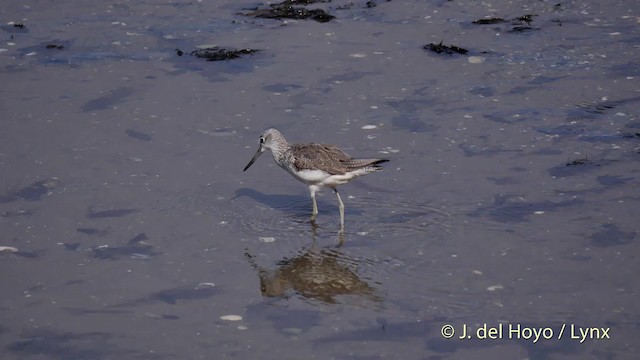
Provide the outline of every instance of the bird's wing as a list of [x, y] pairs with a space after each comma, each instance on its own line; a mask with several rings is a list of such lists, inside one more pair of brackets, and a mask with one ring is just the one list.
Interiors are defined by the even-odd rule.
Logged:
[[296, 144], [290, 147], [295, 159], [294, 166], [299, 170], [321, 170], [333, 175], [343, 174], [350, 170], [346, 163], [352, 159], [347, 153], [332, 145], [310, 143], [308, 144]]

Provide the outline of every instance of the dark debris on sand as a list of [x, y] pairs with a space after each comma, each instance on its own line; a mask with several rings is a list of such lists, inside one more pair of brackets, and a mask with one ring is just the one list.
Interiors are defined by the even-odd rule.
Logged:
[[590, 161], [586, 156], [583, 158], [579, 158], [568, 163], [564, 166], [574, 166], [585, 165], [590, 163]]
[[[335, 16], [328, 14], [325, 10], [319, 9], [308, 9], [303, 6], [306, 5], [319, 2], [327, 2], [329, 1], [315, 0], [286, 0], [280, 3], [274, 4], [264, 7], [257, 7], [250, 12], [241, 15], [253, 17], [272, 19], [311, 19], [321, 23], [327, 22], [335, 18]], [[294, 6], [296, 5], [304, 5], [302, 6]]]
[[484, 18], [473, 21], [472, 20], [472, 24], [481, 25], [487, 25], [507, 23], [510, 22], [512, 26], [512, 28], [506, 32], [513, 33], [520, 33], [538, 30], [540, 30], [540, 28], [530, 26], [533, 21], [534, 17], [539, 16], [536, 14], [527, 14], [508, 20], [498, 17]]
[[22, 23], [8, 23], [10, 24], [0, 26], [0, 29], [4, 30], [5, 32], [12, 33], [29, 33], [28, 29], [26, 25]]
[[496, 18], [485, 18], [473, 21], [472, 23], [475, 24], [482, 25], [497, 24], [506, 22], [508, 21], [502, 18], [494, 17]]
[[422, 47], [426, 50], [429, 50], [438, 54], [443, 54], [452, 55], [459, 54], [463, 55], [467, 54], [470, 50], [453, 45], [443, 45], [442, 40], [439, 44], [431, 43]]
[[[213, 47], [198, 49], [191, 51], [188, 55], [194, 56], [198, 58], [204, 59], [207, 61], [219, 61], [235, 59], [240, 58], [245, 55], [253, 55], [261, 50], [247, 48], [243, 49], [231, 49], [214, 46]], [[177, 56], [182, 56], [186, 53], [179, 49], [175, 49]]]

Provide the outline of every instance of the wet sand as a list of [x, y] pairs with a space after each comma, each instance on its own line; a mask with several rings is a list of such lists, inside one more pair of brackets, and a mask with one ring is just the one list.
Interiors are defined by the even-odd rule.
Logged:
[[[336, 17], [326, 22], [309, 19], [268, 19], [250, 16], [257, 3], [218, 2], [128, 3], [5, 4], [1, 18], [0, 69], [2, 125], [0, 135], [0, 342], [3, 359], [294, 358], [494, 359], [499, 358], [560, 359], [636, 358], [639, 316], [637, 272], [640, 157], [639, 15], [634, 0], [603, 4], [595, 1], [482, 3], [453, 1], [330, 2], [307, 5]], [[280, 169], [267, 154], [245, 172], [241, 171], [256, 149], [261, 131], [275, 126], [292, 142], [312, 141], [337, 144], [351, 155], [390, 158], [384, 170], [339, 188], [346, 206], [344, 237], [338, 234], [339, 211], [332, 191], [319, 193], [317, 229], [308, 222], [312, 207], [307, 188]], [[191, 54], [195, 49], [214, 48], [260, 50], [224, 61], [207, 61]], [[438, 54], [423, 47], [440, 43], [469, 50], [467, 54]], [[493, 338], [478, 339], [484, 325], [496, 329]], [[441, 333], [448, 324], [455, 330], [450, 340]], [[481, 25], [472, 22], [491, 18], [505, 21]], [[538, 340], [523, 329], [542, 331]], [[579, 328], [590, 331], [582, 343]], [[466, 326], [471, 338], [459, 339]]]

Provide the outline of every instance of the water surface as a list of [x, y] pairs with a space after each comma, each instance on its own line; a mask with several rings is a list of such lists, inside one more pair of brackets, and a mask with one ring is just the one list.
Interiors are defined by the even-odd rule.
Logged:
[[[328, 22], [247, 17], [257, 3], [232, 1], [151, 3], [123, 1], [102, 4], [33, 2], [3, 5], [0, 52], [2, 129], [0, 133], [0, 246], [8, 247], [0, 254], [0, 346], [4, 359], [301, 358], [496, 359], [635, 358], [640, 317], [637, 272], [640, 157], [639, 10], [635, 0], [608, 2], [503, 2], [423, 1], [331, 2], [308, 5], [336, 16]], [[256, 150], [259, 134], [268, 127], [276, 127], [290, 140], [335, 143], [353, 156], [390, 158], [385, 170], [340, 187], [346, 207], [346, 234], [339, 236], [337, 202], [330, 190], [318, 195], [318, 228], [310, 226], [311, 201], [307, 190], [263, 155], [246, 173], [241, 170]], [[465, 325], [474, 331], [485, 324], [552, 330], [556, 337], [535, 342], [532, 338], [457, 339]], [[197, 48], [212, 47], [261, 50], [237, 59], [212, 62], [188, 54]], [[608, 338], [556, 339], [562, 326], [595, 329], [609, 328]], [[466, 55], [435, 54], [422, 47], [441, 42], [470, 50]], [[445, 339], [440, 330], [450, 324], [457, 331], [453, 339]], [[481, 26], [472, 21], [498, 17], [505, 21]]]

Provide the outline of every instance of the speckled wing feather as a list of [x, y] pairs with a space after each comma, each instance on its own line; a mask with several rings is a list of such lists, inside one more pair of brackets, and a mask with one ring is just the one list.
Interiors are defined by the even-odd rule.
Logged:
[[343, 174], [348, 171], [348, 167], [343, 162], [351, 160], [351, 157], [335, 146], [315, 143], [309, 143], [307, 144], [296, 144], [291, 146], [291, 150], [295, 158], [294, 167], [299, 170], [321, 170], [333, 175], [339, 174]]
[[308, 144], [295, 144], [290, 147], [295, 159], [294, 165], [297, 170], [321, 170], [333, 175], [344, 174], [350, 171], [361, 169], [365, 169], [369, 171], [374, 171], [381, 168], [376, 165], [389, 160], [373, 159], [354, 159], [336, 146], [323, 144], [310, 143]]

